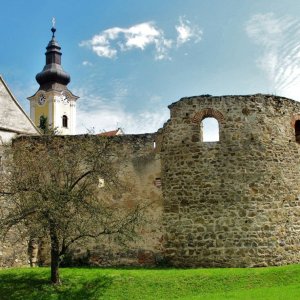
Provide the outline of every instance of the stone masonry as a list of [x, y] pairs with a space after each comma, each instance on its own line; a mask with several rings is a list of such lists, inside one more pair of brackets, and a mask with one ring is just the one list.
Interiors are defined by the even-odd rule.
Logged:
[[[156, 134], [130, 135], [112, 137], [112, 151], [121, 152], [120, 167], [128, 180], [135, 186], [133, 195], [126, 195], [125, 201], [129, 206], [140, 199], [152, 200], [154, 205], [148, 215], [148, 222], [141, 230], [141, 239], [124, 250], [108, 243], [94, 242], [82, 248], [73, 248], [75, 256], [89, 254], [89, 264], [101, 266], [114, 265], [168, 265], [180, 267], [247, 267], [300, 263], [300, 103], [289, 99], [272, 95], [257, 94], [246, 96], [229, 96], [213, 97], [208, 95], [184, 98], [170, 105], [170, 119]], [[218, 120], [220, 138], [218, 142], [203, 142], [202, 121], [209, 116]], [[4, 246], [5, 251], [1, 250], [0, 261], [2, 265], [8, 265], [5, 254], [10, 246]], [[13, 259], [14, 262], [26, 261], [19, 252]]]
[[[246, 267], [289, 264], [300, 262], [300, 144], [296, 141], [295, 126], [300, 118], [300, 103], [278, 96], [257, 94], [248, 96], [224, 96], [218, 97], [204, 96], [185, 98], [170, 105], [171, 117], [164, 127], [161, 156], [162, 170], [162, 181], [164, 205], [163, 222], [166, 231], [164, 249], [166, 257], [172, 265], [178, 266], [231, 267]], [[219, 142], [201, 142], [201, 121], [207, 117], [218, 119], [220, 138]]]
[[[155, 265], [157, 260], [161, 260], [162, 244], [162, 226], [161, 222], [162, 208], [161, 190], [160, 179], [160, 173], [161, 167], [160, 162], [159, 149], [156, 145], [155, 141], [159, 140], [158, 134], [142, 134], [138, 135], [129, 135], [109, 137], [110, 141], [109, 145], [111, 153], [116, 155], [116, 161], [124, 180], [130, 187], [131, 193], [127, 192], [123, 197], [122, 201], [125, 209], [134, 206], [141, 201], [150, 205], [151, 209], [145, 213], [145, 224], [141, 224], [139, 228], [139, 238], [129, 243], [127, 247], [122, 247], [112, 241], [108, 238], [102, 237], [96, 240], [75, 244], [71, 250], [72, 261], [76, 263], [84, 259], [86, 264], [98, 266], [129, 265]], [[23, 265], [45, 265], [49, 264], [49, 246], [46, 239], [42, 241], [27, 238], [23, 236], [14, 228], [9, 234], [4, 243], [0, 243], [0, 267], [7, 267]], [[85, 136], [59, 136], [52, 138], [66, 139], [75, 138], [80, 142]], [[23, 136], [21, 138], [40, 140], [44, 138], [41, 136], [27, 137]], [[103, 139], [102, 136], [95, 136], [94, 139]]]

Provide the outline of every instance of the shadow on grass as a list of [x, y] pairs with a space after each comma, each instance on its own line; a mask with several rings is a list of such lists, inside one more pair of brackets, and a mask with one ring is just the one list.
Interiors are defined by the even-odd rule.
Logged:
[[51, 284], [47, 276], [41, 276], [41, 274], [25, 273], [17, 276], [14, 274], [1, 274], [0, 281], [0, 300], [29, 299], [58, 299], [62, 300], [69, 299], [102, 299], [105, 292], [110, 286], [112, 283], [112, 278], [104, 275], [94, 279], [86, 279], [76, 280], [65, 278], [62, 279], [63, 285], [55, 286]]

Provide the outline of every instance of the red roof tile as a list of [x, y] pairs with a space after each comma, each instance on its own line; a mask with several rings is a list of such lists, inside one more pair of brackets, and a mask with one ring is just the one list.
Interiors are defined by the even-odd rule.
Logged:
[[118, 128], [118, 129], [111, 131], [103, 132], [96, 135], [105, 136], [111, 136], [122, 135], [124, 134], [122, 130], [123, 129]]

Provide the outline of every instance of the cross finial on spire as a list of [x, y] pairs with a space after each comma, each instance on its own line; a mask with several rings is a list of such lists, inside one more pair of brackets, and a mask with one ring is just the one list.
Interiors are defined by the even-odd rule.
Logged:
[[54, 35], [56, 30], [55, 26], [56, 20], [54, 16], [52, 19], [52, 29], [51, 27], [52, 34], [52, 38], [56, 37], [54, 36], [56, 35]]

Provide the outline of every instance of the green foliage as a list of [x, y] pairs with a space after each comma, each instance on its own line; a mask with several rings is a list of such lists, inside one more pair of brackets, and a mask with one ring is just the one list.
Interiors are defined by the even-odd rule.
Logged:
[[46, 116], [42, 115], [40, 118], [40, 125], [38, 127], [43, 135], [47, 135], [51, 136], [59, 134], [58, 127], [52, 128], [51, 123], [49, 126], [48, 122], [48, 118]]
[[40, 123], [39, 127], [44, 134], [46, 133], [48, 129], [48, 126], [47, 117], [43, 115], [40, 118]]
[[[58, 269], [60, 260], [64, 257], [71, 245], [106, 235], [119, 242], [128, 241], [136, 235], [136, 229], [143, 220], [143, 214], [142, 201], [128, 208], [123, 201], [123, 195], [129, 192], [129, 185], [121, 178], [120, 171], [117, 167], [120, 163], [116, 163], [121, 154], [112, 152], [109, 139], [90, 135], [72, 137], [45, 135], [41, 137], [26, 137], [15, 140], [12, 148], [9, 150], [6, 169], [8, 171], [6, 176], [0, 179], [0, 191], [5, 201], [0, 203], [0, 212], [3, 204], [3, 215], [0, 215], [0, 236], [4, 236], [11, 228], [20, 224], [24, 225], [24, 232], [29, 237], [36, 239], [47, 239], [51, 247], [51, 269], [53, 276], [53, 283], [59, 283]], [[100, 180], [105, 182], [104, 186], [99, 185]], [[5, 206], [10, 208], [5, 210]]]
[[111, 299], [193, 299], [256, 299], [271, 300], [282, 299], [286, 300], [293, 299], [299, 299], [300, 289], [300, 265], [291, 265], [293, 266], [245, 269], [165, 269], [161, 270], [155, 269], [99, 269], [87, 268], [61, 269], [62, 280], [64, 284], [60, 286], [53, 286], [49, 284], [49, 270], [45, 268], [25, 269], [12, 269], [0, 270], [0, 300], [29, 299]]

